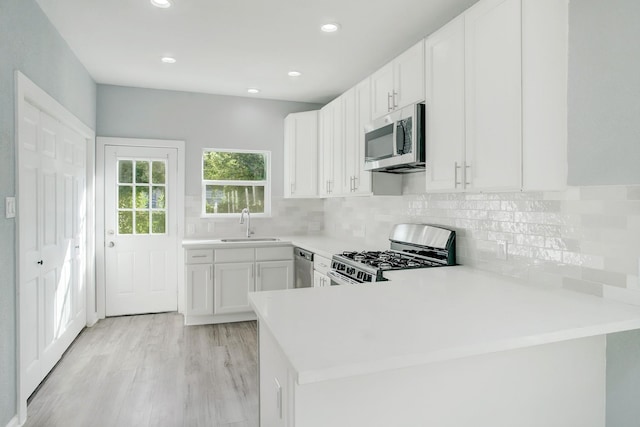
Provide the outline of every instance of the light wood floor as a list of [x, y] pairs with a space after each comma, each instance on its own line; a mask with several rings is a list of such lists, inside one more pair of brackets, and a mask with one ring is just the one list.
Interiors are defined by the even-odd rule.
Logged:
[[26, 427], [38, 426], [57, 427], [107, 427], [168, 426], [258, 427], [257, 344], [257, 322], [247, 322], [200, 326], [183, 327], [183, 317], [175, 313], [159, 314], [108, 318], [82, 332], [52, 372], [30, 399]]

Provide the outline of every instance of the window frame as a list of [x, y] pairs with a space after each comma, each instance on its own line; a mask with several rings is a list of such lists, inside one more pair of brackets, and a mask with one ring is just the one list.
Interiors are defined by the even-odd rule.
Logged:
[[[222, 185], [220, 186], [230, 185], [245, 186], [264, 185], [264, 213], [258, 213], [250, 212], [252, 217], [261, 218], [271, 218], [271, 186], [272, 182], [271, 167], [271, 150], [238, 149], [216, 148], [203, 148], [200, 157], [201, 200], [201, 218], [219, 219], [230, 218], [237, 218], [241, 213], [206, 213], [206, 189], [207, 185]], [[253, 154], [260, 154], [265, 156], [265, 169], [266, 179], [259, 181], [235, 180], [204, 180], [204, 155], [208, 152], [250, 153]]]

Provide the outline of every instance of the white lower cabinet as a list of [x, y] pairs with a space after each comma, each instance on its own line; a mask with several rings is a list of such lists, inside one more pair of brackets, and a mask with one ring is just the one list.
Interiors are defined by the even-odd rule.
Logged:
[[254, 320], [255, 316], [249, 304], [248, 296], [249, 292], [288, 289], [293, 288], [294, 273], [293, 246], [247, 247], [221, 248], [217, 249], [213, 245], [207, 248], [190, 249], [186, 251], [186, 262], [185, 323], [189, 325]]
[[205, 315], [214, 315], [213, 298], [213, 264], [195, 264], [186, 266], [187, 275], [186, 286], [187, 286], [186, 295], [186, 313], [196, 316]]
[[330, 286], [330, 279], [328, 276], [317, 271], [314, 271], [314, 276], [313, 287], [323, 287]]
[[255, 266], [253, 262], [245, 262], [241, 263], [225, 263], [215, 264], [214, 287], [214, 314], [222, 314], [237, 313], [251, 311], [248, 299], [248, 293], [255, 291], [254, 272]]
[[294, 272], [294, 266], [293, 261], [269, 261], [265, 262], [256, 262], [256, 269], [257, 273], [256, 280], [256, 291], [264, 291], [288, 289], [293, 288]]
[[260, 391], [259, 396], [260, 402], [260, 426], [267, 427], [282, 427], [289, 426], [292, 422], [292, 418], [288, 413], [293, 410], [292, 395], [290, 391], [293, 383], [288, 364], [279, 346], [267, 328], [259, 327], [259, 344], [260, 348], [259, 355], [259, 379]]

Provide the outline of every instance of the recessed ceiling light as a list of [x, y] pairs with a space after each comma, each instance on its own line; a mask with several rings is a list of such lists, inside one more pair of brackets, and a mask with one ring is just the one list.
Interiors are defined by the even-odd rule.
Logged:
[[164, 56], [166, 57], [162, 57], [161, 60], [163, 63], [172, 64], [176, 62], [176, 59], [172, 57]]
[[293, 77], [297, 77], [301, 76], [302, 73], [298, 71], [289, 71], [288, 74], [288, 76]]
[[171, 6], [171, 2], [168, 0], [150, 0], [151, 4], [159, 8], [168, 8]]
[[247, 92], [251, 94], [256, 94], [260, 92], [260, 90], [256, 88], [249, 88], [248, 87]]
[[338, 31], [340, 27], [339, 24], [335, 23], [328, 23], [321, 26], [321, 30], [324, 32], [334, 32]]

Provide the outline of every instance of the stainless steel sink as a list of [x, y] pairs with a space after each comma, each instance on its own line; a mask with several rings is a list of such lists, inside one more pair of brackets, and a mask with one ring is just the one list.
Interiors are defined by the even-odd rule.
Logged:
[[229, 238], [225, 239], [221, 239], [221, 242], [265, 242], [274, 241], [278, 241], [281, 239], [275, 238]]

